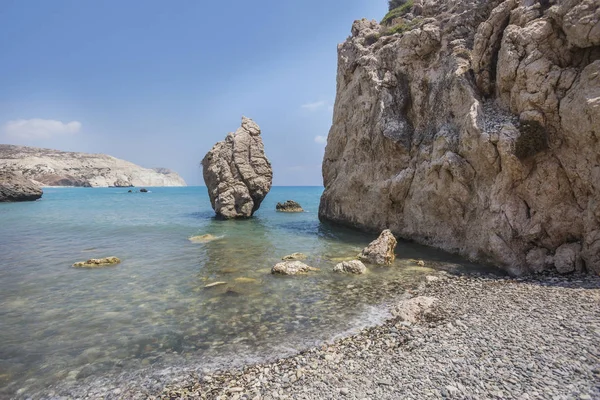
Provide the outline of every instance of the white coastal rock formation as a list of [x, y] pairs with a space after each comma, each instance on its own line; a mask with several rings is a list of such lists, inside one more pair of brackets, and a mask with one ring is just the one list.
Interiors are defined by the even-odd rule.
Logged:
[[175, 172], [162, 168], [152, 169], [144, 168], [132, 163], [108, 155], [71, 152], [31, 147], [8, 145], [0, 145], [0, 170], [17, 172], [41, 186], [63, 186], [108, 187], [117, 186], [121, 187], [132, 186], [186, 186], [185, 181]]
[[[403, 17], [394, 19], [392, 27], [365, 20], [354, 22], [351, 36], [338, 47], [337, 97], [323, 164], [324, 191], [319, 210], [320, 218], [372, 231], [390, 228], [395, 235], [499, 266], [515, 274], [555, 269], [564, 273], [575, 271], [600, 272], [600, 0], [446, 0], [440, 1], [414, 0], [414, 5]], [[398, 33], [388, 35], [393, 27]]]
[[255, 211], [259, 209], [261, 203], [270, 190], [273, 176], [271, 165], [265, 154], [259, 126], [251, 119], [242, 116], [241, 127], [237, 129], [235, 133], [229, 133], [224, 140], [215, 144], [202, 160], [203, 174], [204, 180], [207, 187], [211, 204], [217, 215], [227, 219], [234, 218], [246, 218], [252, 216]]

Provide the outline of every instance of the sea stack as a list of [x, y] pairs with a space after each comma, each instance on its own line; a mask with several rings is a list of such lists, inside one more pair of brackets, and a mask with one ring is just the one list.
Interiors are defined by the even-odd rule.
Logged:
[[354, 21], [350, 37], [338, 47], [337, 97], [323, 162], [324, 189], [319, 210], [320, 218], [373, 232], [389, 228], [396, 236], [464, 255], [469, 259], [493, 264], [517, 275], [553, 270], [562, 273], [585, 271], [600, 275], [600, 62], [598, 58], [600, 9], [597, 0], [549, 1], [413, 1], [392, 10], [381, 23], [365, 20]]
[[259, 208], [261, 203], [270, 190], [273, 176], [271, 165], [265, 154], [259, 126], [251, 119], [242, 116], [241, 126], [233, 133], [229, 133], [224, 141], [219, 142], [207, 153], [202, 162], [204, 180], [207, 187], [211, 204], [217, 215], [226, 219], [251, 217]]

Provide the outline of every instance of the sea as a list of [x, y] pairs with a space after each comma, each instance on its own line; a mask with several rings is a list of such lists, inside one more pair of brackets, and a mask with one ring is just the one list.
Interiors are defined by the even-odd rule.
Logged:
[[[109, 391], [126, 382], [139, 385], [149, 376], [161, 376], [153, 381], [157, 389], [179, 374], [240, 366], [292, 354], [382, 322], [389, 317], [389, 303], [440, 270], [458, 273], [475, 270], [495, 272], [452, 255], [401, 240], [396, 248], [397, 258], [392, 267], [368, 267], [368, 273], [356, 277], [334, 273], [332, 268], [342, 260], [352, 259], [377, 236], [318, 221], [318, 206], [323, 187], [273, 187], [254, 217], [244, 220], [222, 220], [215, 218], [205, 187], [154, 188], [145, 194], [129, 188], [45, 188], [43, 198], [35, 202], [0, 204], [0, 398], [55, 398], [100, 387]], [[272, 266], [294, 251], [304, 253], [308, 264], [320, 270], [303, 276], [275, 276], [270, 273]], [[114, 255], [123, 261], [117, 265], [99, 269], [72, 268], [74, 262]], [[303, 205], [304, 213], [276, 213], [275, 203], [293, 199]], [[189, 240], [199, 235], [209, 235], [210, 240]]]

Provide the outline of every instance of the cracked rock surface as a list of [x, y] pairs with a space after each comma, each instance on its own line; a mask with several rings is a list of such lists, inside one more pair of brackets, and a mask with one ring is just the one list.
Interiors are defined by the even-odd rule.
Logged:
[[371, 20], [354, 21], [351, 36], [338, 47], [337, 96], [323, 163], [324, 190], [319, 211], [320, 218], [371, 231], [389, 228], [395, 235], [463, 255], [473, 260], [495, 264], [514, 274], [555, 270], [566, 273], [581, 270], [600, 275], [600, 0], [535, 1], [531, 0], [464, 0], [435, 2], [415, 0], [413, 8], [402, 20], [410, 29], [390, 36], [380, 35], [386, 28]]
[[265, 154], [259, 126], [251, 119], [242, 116], [242, 123], [235, 133], [229, 133], [224, 141], [219, 142], [207, 153], [202, 162], [204, 180], [207, 187], [211, 204], [217, 215], [228, 219], [233, 218], [246, 218], [252, 216], [255, 211], [259, 209], [261, 203], [270, 190], [273, 176], [271, 165]]

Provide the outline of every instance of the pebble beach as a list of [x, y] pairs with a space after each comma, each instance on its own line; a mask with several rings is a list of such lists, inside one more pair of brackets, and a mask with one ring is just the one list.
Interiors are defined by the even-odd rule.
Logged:
[[426, 296], [437, 298], [436, 304], [414, 324], [395, 317], [380, 325], [320, 347], [283, 359], [264, 364], [246, 366], [241, 369], [193, 374], [156, 395], [133, 390], [121, 393], [113, 398], [204, 399], [430, 399], [600, 399], [600, 278], [587, 276], [562, 277], [551, 275], [524, 279], [442, 274], [428, 277], [423, 284], [403, 297]]

